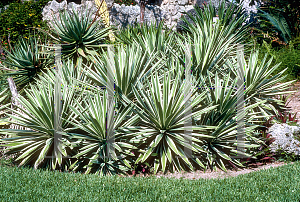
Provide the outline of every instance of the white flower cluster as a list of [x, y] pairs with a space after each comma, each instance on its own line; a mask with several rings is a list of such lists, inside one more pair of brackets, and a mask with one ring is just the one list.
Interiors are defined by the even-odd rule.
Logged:
[[293, 153], [296, 155], [300, 155], [300, 142], [294, 138], [294, 134], [300, 133], [300, 126], [291, 126], [287, 124], [275, 124], [271, 127], [270, 127], [268, 131], [275, 140], [270, 146], [272, 152], [274, 152], [279, 149], [280, 149], [288, 153]]

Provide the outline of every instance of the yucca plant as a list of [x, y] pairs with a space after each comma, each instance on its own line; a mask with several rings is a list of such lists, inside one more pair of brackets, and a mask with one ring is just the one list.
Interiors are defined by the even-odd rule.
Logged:
[[[230, 4], [227, 9], [223, 0], [217, 12], [215, 7], [211, 4], [204, 6], [203, 10], [199, 7], [195, 6], [195, 15], [186, 14], [188, 17], [182, 19], [187, 23], [183, 27], [186, 33], [176, 43], [180, 45], [180, 52], [174, 52], [174, 56], [179, 56], [180, 61], [184, 64], [184, 55], [186, 47], [184, 44], [191, 44], [193, 74], [197, 75], [201, 74], [205, 74], [209, 71], [216, 71], [224, 65], [229, 57], [235, 56], [238, 44], [246, 42], [247, 25], [243, 25], [247, 16], [243, 15], [241, 8]], [[215, 23], [213, 19], [218, 15], [218, 19]]]
[[14, 78], [15, 84], [18, 86], [23, 86], [34, 80], [35, 77], [46, 69], [48, 64], [51, 62], [49, 55], [47, 55], [43, 47], [40, 46], [38, 39], [34, 35], [27, 40], [21, 38], [16, 46], [12, 49], [12, 53], [6, 50], [7, 56], [5, 60], [1, 60], [0, 69], [3, 70], [2, 76], [6, 77], [10, 76]]
[[[236, 88], [240, 88], [244, 86], [237, 86], [237, 80], [232, 80], [229, 74], [221, 78], [216, 75], [207, 78], [202, 77], [201, 87], [207, 89], [207, 96], [202, 105], [206, 105], [211, 104], [216, 106], [215, 110], [210, 111], [204, 114], [196, 120], [196, 123], [201, 125], [214, 126], [215, 128], [208, 131], [208, 135], [215, 137], [213, 138], [201, 139], [204, 142], [202, 146], [206, 152], [206, 154], [203, 158], [203, 160], [210, 168], [215, 169], [218, 167], [225, 171], [226, 171], [225, 164], [230, 164], [233, 166], [244, 166], [234, 157], [238, 155], [246, 157], [251, 156], [246, 149], [260, 146], [253, 141], [260, 141], [253, 136], [254, 129], [258, 126], [249, 123], [249, 120], [254, 118], [249, 114], [249, 110], [258, 105], [256, 103], [255, 105], [241, 106], [245, 101], [241, 99], [244, 95], [243, 93], [239, 94]], [[239, 127], [244, 127], [245, 131], [238, 130]], [[243, 148], [242, 151], [236, 149], [238, 147]], [[243, 133], [245, 134], [238, 134]]]
[[30, 89], [25, 90], [25, 97], [20, 95], [18, 100], [21, 105], [20, 110], [13, 110], [15, 115], [7, 115], [13, 119], [10, 122], [19, 126], [23, 126], [25, 129], [21, 130], [7, 129], [0, 130], [1, 135], [2, 134], [8, 135], [9, 137], [1, 140], [7, 154], [18, 154], [18, 157], [14, 160], [19, 163], [19, 166], [28, 165], [35, 167], [33, 168], [44, 167], [52, 169], [67, 169], [68, 165], [70, 165], [70, 156], [72, 156], [72, 149], [73, 145], [64, 132], [71, 130], [72, 126], [69, 121], [77, 115], [70, 109], [71, 104], [76, 101], [80, 102], [80, 96], [75, 96], [74, 93], [75, 89], [70, 89], [66, 88], [62, 90], [61, 104], [61, 110], [56, 110], [55, 107], [54, 93], [56, 93], [52, 84], [34, 86], [32, 84]]
[[133, 44], [125, 47], [121, 45], [116, 49], [116, 54], [112, 56], [105, 52], [101, 57], [97, 56], [91, 56], [93, 64], [92, 68], [89, 68], [84, 71], [87, 77], [92, 81], [93, 85], [100, 86], [106, 86], [109, 81], [108, 68], [110, 68], [110, 72], [114, 72], [114, 76], [113, 80], [115, 85], [115, 89], [117, 93], [116, 96], [119, 96], [119, 94], [124, 94], [128, 99], [133, 99], [133, 93], [132, 88], [136, 85], [138, 81], [144, 80], [148, 76], [151, 71], [160, 71], [162, 66], [161, 59], [155, 62], [154, 59], [158, 58], [156, 53], [150, 56], [143, 53], [142, 48], [137, 44]]
[[[259, 115], [266, 118], [257, 120], [265, 120], [265, 119], [278, 114], [278, 110], [281, 110], [281, 108], [284, 108], [284, 104], [281, 100], [276, 98], [276, 96], [281, 95], [292, 93], [295, 91], [288, 91], [290, 85], [296, 81], [283, 82], [285, 78], [284, 73], [286, 69], [282, 71], [277, 74], [274, 73], [280, 64], [274, 65], [276, 66], [271, 67], [272, 58], [268, 60], [267, 54], [259, 64], [258, 57], [258, 51], [251, 53], [247, 63], [244, 57], [243, 61], [244, 67], [243, 69], [245, 80], [245, 96], [248, 103], [253, 104], [258, 103], [262, 101], [266, 101], [263, 105], [259, 105], [253, 109], [253, 112], [257, 112], [261, 114]], [[238, 77], [241, 75], [235, 75]], [[239, 78], [243, 80], [244, 78]]]
[[149, 57], [153, 53], [158, 52], [166, 54], [173, 48], [175, 52], [177, 47], [175, 43], [176, 39], [176, 34], [175, 32], [164, 27], [164, 20], [158, 23], [145, 24], [130, 26], [120, 31], [117, 36], [120, 42], [126, 44], [131, 44], [136, 43], [141, 46], [143, 51], [147, 53]]
[[134, 38], [135, 36], [139, 36], [141, 33], [141, 28], [142, 26], [136, 23], [132, 25], [130, 24], [129, 24], [125, 27], [123, 27], [115, 33], [116, 35], [116, 39], [118, 43], [123, 43], [127, 45], [129, 45], [133, 43], [134, 42]]
[[94, 21], [91, 19], [91, 15], [86, 9], [84, 13], [78, 13], [74, 11], [72, 12], [65, 11], [59, 13], [59, 19], [53, 18], [54, 20], [49, 27], [50, 29], [50, 33], [47, 33], [52, 39], [62, 46], [61, 54], [63, 58], [72, 58], [76, 61], [78, 57], [88, 58], [88, 55], [92, 54], [92, 55], [96, 54], [93, 48], [98, 47], [105, 43], [106, 39], [108, 36], [111, 29], [110, 27], [106, 28], [102, 27], [99, 21]]
[[70, 135], [77, 140], [81, 140], [79, 147], [79, 152], [74, 157], [78, 159], [71, 167], [71, 169], [76, 170], [84, 169], [86, 173], [96, 173], [101, 176], [125, 173], [129, 170], [130, 164], [126, 159], [128, 155], [132, 155], [129, 150], [136, 148], [131, 144], [129, 144], [129, 138], [118, 130], [119, 127], [125, 127], [136, 122], [139, 116], [133, 116], [129, 119], [127, 118], [131, 111], [130, 106], [120, 111], [116, 111], [114, 116], [113, 110], [109, 110], [110, 108], [107, 93], [105, 90], [102, 97], [99, 93], [89, 95], [84, 99], [83, 104], [77, 102], [74, 106], [70, 106], [74, 112], [79, 118], [78, 120], [74, 119], [74, 127], [81, 129], [82, 133], [71, 133]]
[[[203, 132], [207, 129], [202, 126], [195, 126], [191, 118], [198, 118], [203, 114], [215, 108], [215, 106], [205, 105], [207, 106], [200, 105], [201, 101], [205, 98], [205, 92], [198, 94], [192, 86], [191, 100], [185, 99], [186, 94], [184, 93], [185, 85], [183, 85], [179, 76], [175, 76], [171, 73], [167, 73], [159, 79], [158, 74], [152, 74], [150, 79], [136, 85], [133, 89], [136, 101], [132, 102], [124, 96], [124, 104], [133, 106], [133, 111], [140, 117], [140, 122], [135, 126], [127, 127], [128, 133], [134, 133], [135, 137], [131, 141], [137, 144], [141, 152], [135, 163], [148, 163], [154, 166], [154, 173], [161, 169], [163, 172], [168, 171], [193, 170], [194, 167], [201, 168], [205, 167], [201, 161], [196, 157], [190, 156], [186, 154], [185, 149], [197, 153], [201, 153], [203, 149], [194, 142], [201, 142], [201, 137], [211, 138]], [[192, 130], [192, 133], [188, 135], [185, 134], [185, 130]], [[189, 121], [193, 124], [188, 126], [184, 123]], [[187, 113], [190, 109], [192, 114]]]
[[[182, 28], [186, 31], [190, 33], [197, 32], [199, 27], [201, 27], [206, 23], [211, 22], [215, 23], [217, 22], [213, 22], [213, 18], [217, 17], [217, 21], [223, 26], [226, 27], [231, 28], [230, 32], [234, 33], [235, 32], [244, 32], [243, 28], [245, 28], [244, 22], [247, 17], [242, 6], [237, 4], [232, 3], [228, 3], [224, 0], [220, 2], [220, 4], [218, 8], [214, 5], [211, 3], [207, 4], [202, 8], [198, 6], [194, 6], [195, 12], [194, 16], [186, 12], [187, 16], [182, 19], [186, 23], [182, 25]], [[241, 28], [243, 29], [238, 29]]]
[[[76, 65], [72, 60], [62, 60], [62, 62], [59, 71], [57, 67], [49, 69], [46, 71], [41, 75], [39, 75], [35, 81], [36, 85], [48, 85], [50, 82], [52, 86], [56, 85], [58, 81], [59, 78], [59, 82], [62, 87], [63, 88], [76, 89], [74, 93], [76, 94], [85, 93], [84, 91], [92, 86], [90, 81], [84, 73], [86, 69], [82, 62], [83, 62], [82, 58], [79, 58]], [[84, 83], [85, 85], [82, 84]]]

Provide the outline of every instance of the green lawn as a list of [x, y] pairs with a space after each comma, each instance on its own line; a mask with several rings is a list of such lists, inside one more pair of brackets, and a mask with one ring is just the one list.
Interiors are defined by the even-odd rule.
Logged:
[[206, 179], [196, 180], [170, 179], [150, 177], [146, 178], [138, 177], [134, 178], [124, 177], [105, 177], [101, 178], [95, 175], [76, 174], [55, 172], [13, 167], [0, 166], [0, 200], [3, 201], [145, 201], [227, 201], [265, 201], [291, 201], [298, 202], [300, 199], [300, 162], [284, 166], [238, 176], [234, 178], [205, 180]]

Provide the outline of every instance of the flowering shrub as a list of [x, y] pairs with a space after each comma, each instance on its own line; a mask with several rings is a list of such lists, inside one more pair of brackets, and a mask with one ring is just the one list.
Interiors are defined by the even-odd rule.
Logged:
[[114, 3], [121, 4], [119, 5], [125, 4], [126, 6], [133, 5], [133, 6], [137, 4], [136, 3], [134, 0], [115, 0]]
[[32, 34], [32, 27], [45, 27], [46, 23], [42, 21], [42, 8], [51, 0], [40, 0], [36, 2], [32, 1], [19, 2], [21, 1], [11, 2], [7, 9], [0, 13], [0, 24], [1, 26], [0, 33], [2, 45], [7, 48], [9, 48], [8, 38], [10, 38], [10, 42], [13, 46], [17, 41], [19, 36], [23, 36], [24, 38], [29, 37], [30, 33]]
[[269, 132], [271, 136], [275, 138], [275, 141], [270, 145], [271, 151], [276, 152], [285, 152], [289, 154], [300, 155], [300, 143], [299, 139], [300, 127], [298, 126], [291, 126], [287, 124], [274, 124], [270, 129], [269, 127]]

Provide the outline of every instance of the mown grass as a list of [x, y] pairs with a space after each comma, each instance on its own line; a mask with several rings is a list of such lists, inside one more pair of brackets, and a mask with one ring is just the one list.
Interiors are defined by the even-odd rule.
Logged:
[[147, 178], [139, 177], [99, 177], [95, 175], [88, 175], [76, 173], [65, 173], [4, 166], [0, 166], [0, 200], [3, 201], [173, 201], [258, 201], [300, 201], [300, 162], [284, 166], [238, 176], [238, 177], [223, 179], [205, 179], [195, 180], [173, 179], [159, 178], [151, 177]]

